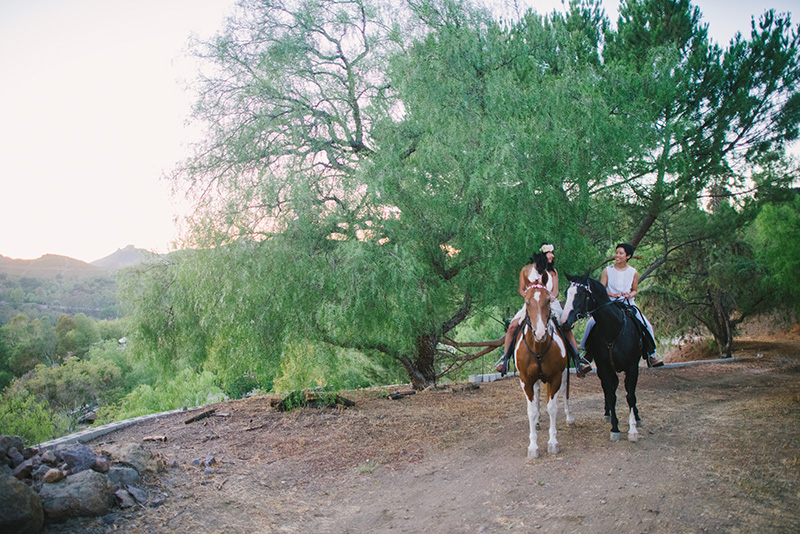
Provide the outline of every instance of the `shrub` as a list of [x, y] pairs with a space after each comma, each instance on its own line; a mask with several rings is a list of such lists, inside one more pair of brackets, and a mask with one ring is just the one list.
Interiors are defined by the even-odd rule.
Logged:
[[137, 387], [115, 405], [101, 408], [98, 412], [98, 420], [102, 423], [187, 407], [193, 407], [222, 401], [227, 397], [217, 385], [214, 377], [210, 372], [196, 373], [189, 369], [185, 369], [172, 378], [163, 380], [153, 385], [144, 384]]
[[56, 424], [57, 418], [46, 402], [38, 401], [35, 396], [27, 392], [17, 394], [7, 390], [0, 400], [0, 434], [19, 436], [27, 444], [36, 444], [57, 437]]

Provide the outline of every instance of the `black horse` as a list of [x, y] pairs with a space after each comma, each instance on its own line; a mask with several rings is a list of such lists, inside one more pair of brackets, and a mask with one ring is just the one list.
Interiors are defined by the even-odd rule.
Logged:
[[637, 441], [639, 436], [637, 425], [641, 425], [635, 394], [639, 371], [639, 362], [642, 355], [641, 331], [637, 321], [624, 304], [610, 299], [602, 283], [587, 276], [571, 276], [567, 275], [570, 285], [567, 291], [566, 301], [561, 318], [561, 322], [571, 328], [579, 317], [592, 315], [596, 322], [586, 343], [587, 354], [594, 359], [605, 396], [605, 414], [612, 424], [611, 441], [617, 441], [621, 438], [615, 409], [616, 403], [616, 392], [619, 382], [618, 372], [625, 372], [625, 386], [629, 411], [629, 423], [628, 440]]

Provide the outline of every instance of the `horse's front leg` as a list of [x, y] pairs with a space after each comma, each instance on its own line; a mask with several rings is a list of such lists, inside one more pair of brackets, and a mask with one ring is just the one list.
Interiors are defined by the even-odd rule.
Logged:
[[527, 455], [527, 459], [535, 459], [539, 457], [536, 430], [539, 419], [539, 384], [538, 381], [533, 385], [531, 397], [526, 390], [526, 397], [528, 400], [527, 411], [529, 422], [529, 445]]
[[558, 454], [559, 450], [559, 445], [557, 441], [556, 416], [557, 416], [557, 399], [558, 391], [554, 392], [549, 391], [551, 387], [548, 383], [548, 393], [549, 399], [547, 405], [547, 409], [550, 421], [549, 431], [548, 452], [550, 454]]
[[619, 379], [615, 371], [604, 366], [598, 365], [597, 371], [600, 376], [605, 399], [605, 404], [611, 424], [611, 430], [610, 439], [613, 441], [619, 441], [620, 437], [619, 424], [615, 409], [616, 403], [616, 390], [619, 384]]
[[625, 379], [626, 397], [629, 408], [629, 423], [628, 440], [635, 443], [639, 438], [639, 434], [637, 426], [641, 423], [638, 412], [636, 395], [635, 392], [638, 380], [638, 367], [627, 372]]
[[560, 394], [563, 398], [564, 408], [566, 417], [566, 421], [568, 425], [572, 425], [575, 421], [571, 411], [568, 398], [566, 389], [563, 385], [567, 383], [567, 374], [569, 373], [569, 369], [567, 366], [562, 373], [562, 382], [562, 386], [556, 394], [556, 398]]

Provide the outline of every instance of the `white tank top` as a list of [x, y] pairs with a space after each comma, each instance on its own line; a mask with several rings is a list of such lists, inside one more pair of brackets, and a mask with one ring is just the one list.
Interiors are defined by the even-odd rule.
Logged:
[[[606, 269], [608, 281], [607, 288], [609, 293], [623, 293], [631, 291], [634, 278], [637, 271], [632, 266], [628, 265], [625, 270], [619, 271], [613, 265], [609, 265]], [[632, 298], [627, 300], [633, 305], [635, 299]], [[620, 296], [615, 300], [625, 300], [625, 297]]]

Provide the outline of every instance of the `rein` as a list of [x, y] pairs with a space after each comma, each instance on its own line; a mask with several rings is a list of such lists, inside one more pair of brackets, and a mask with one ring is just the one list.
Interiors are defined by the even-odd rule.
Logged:
[[[538, 353], [532, 350], [530, 345], [526, 342], [526, 345], [529, 351], [536, 358], [539, 373], [541, 376], [542, 370], [542, 360], [545, 354], [547, 354], [552, 345], [553, 339], [553, 334], [548, 317], [547, 336], [549, 339], [545, 350], [540, 353]], [[526, 311], [525, 317], [519, 326], [527, 325], [528, 329], [532, 334], [533, 331], [533, 327], [529, 316]], [[524, 337], [524, 331], [523, 333], [523, 339]]]

